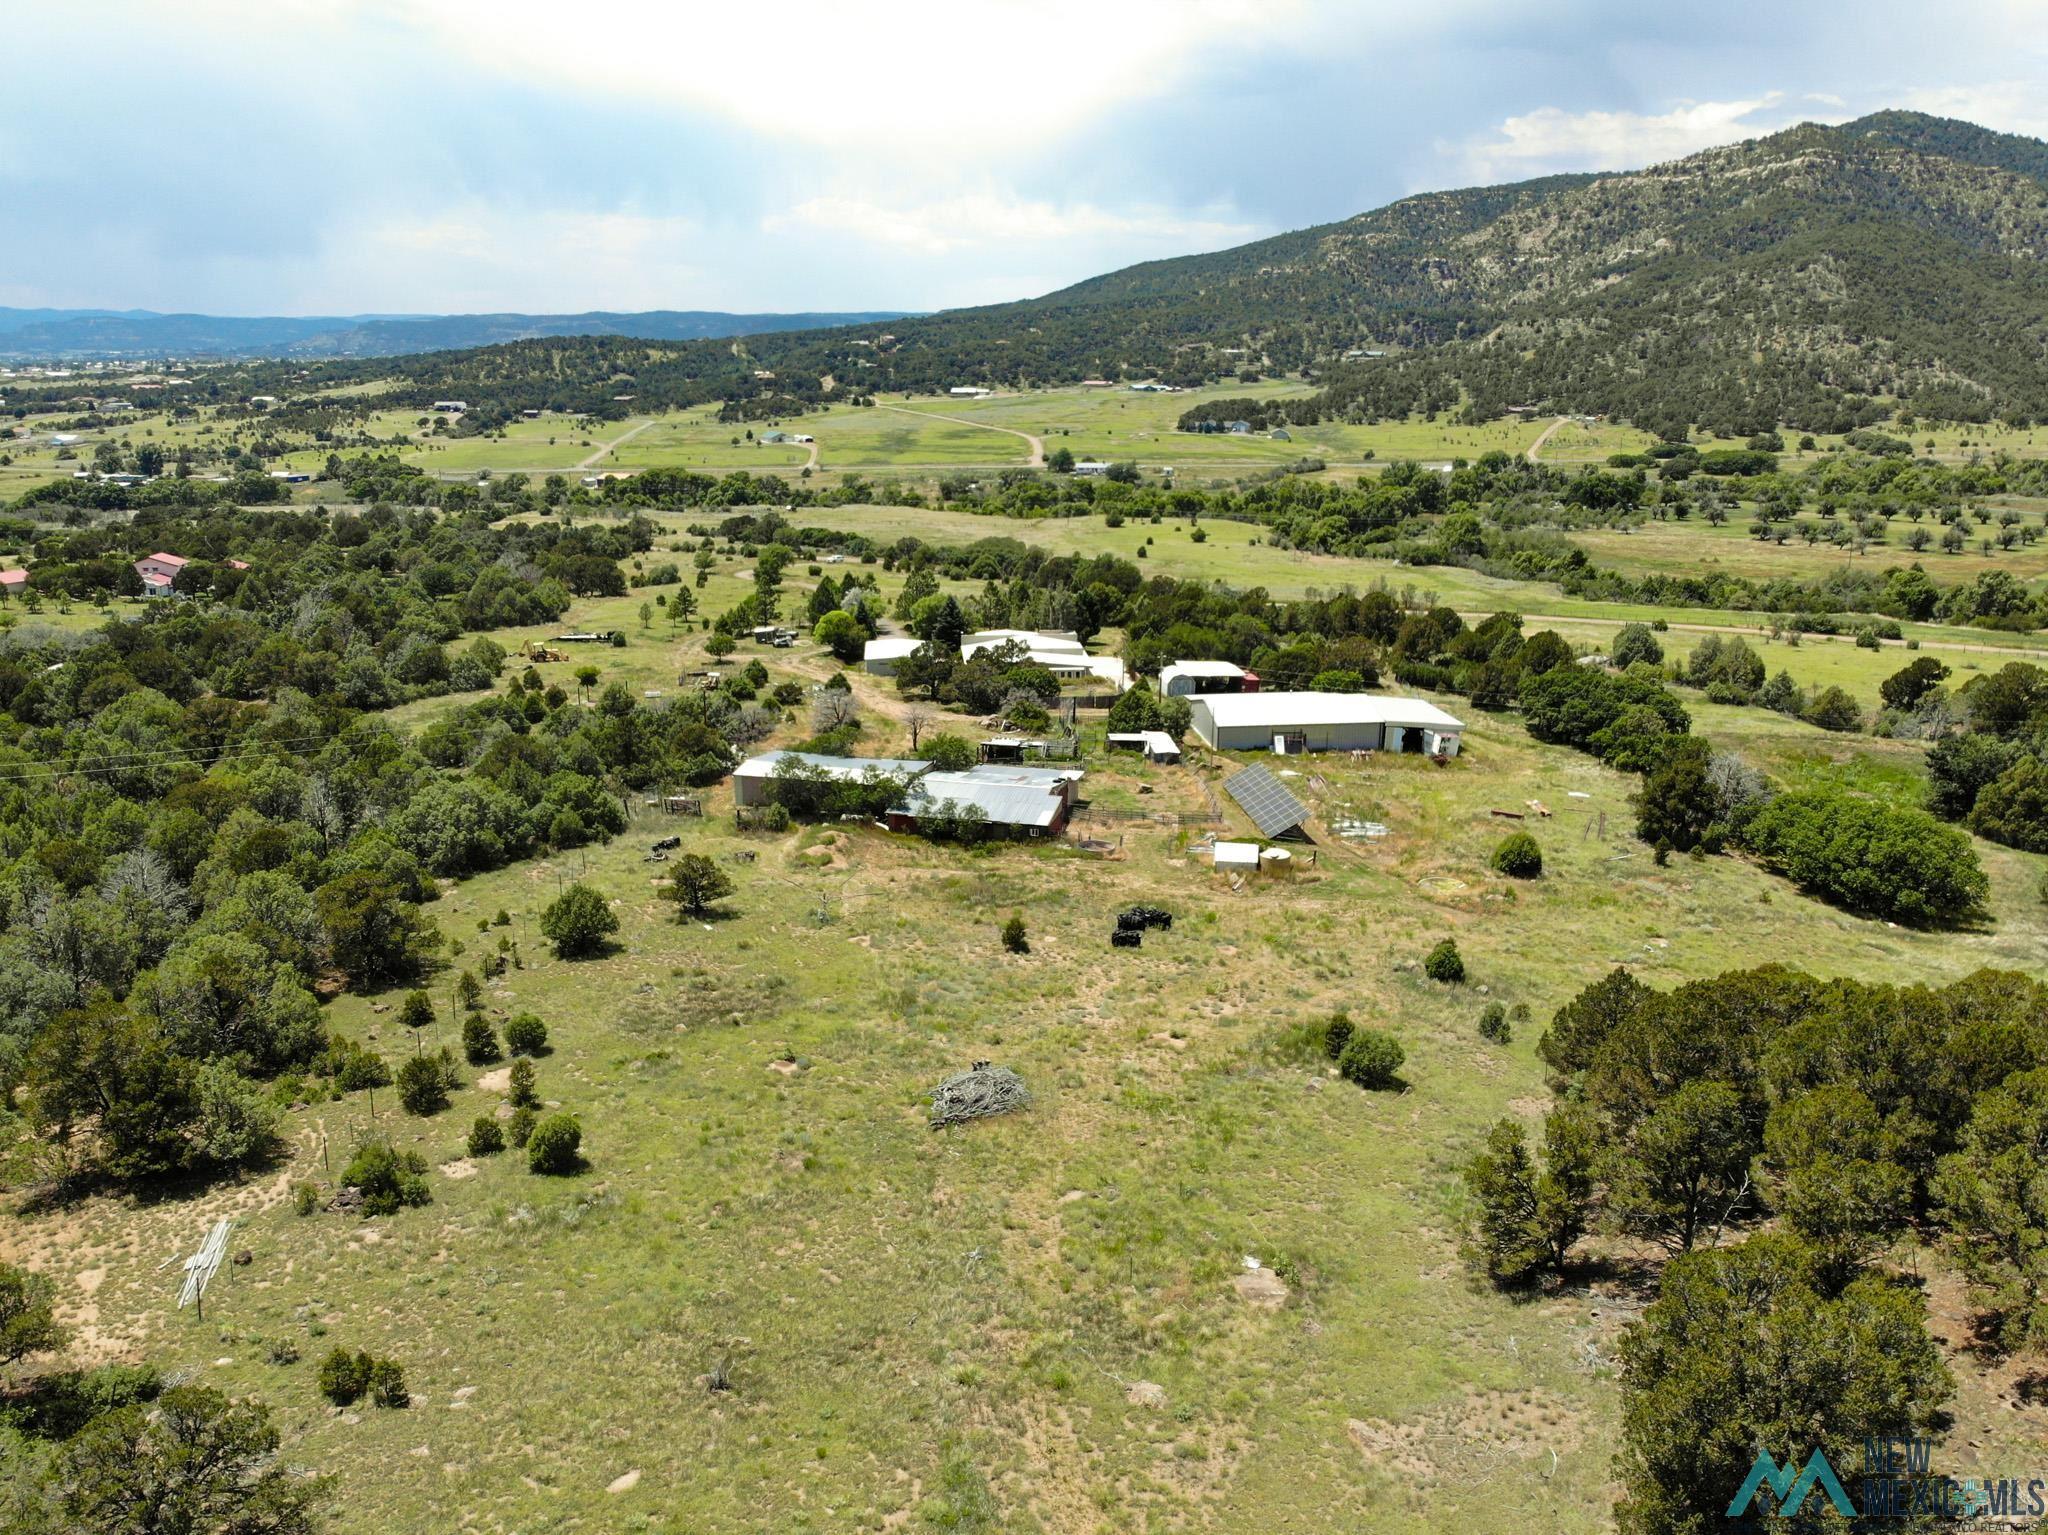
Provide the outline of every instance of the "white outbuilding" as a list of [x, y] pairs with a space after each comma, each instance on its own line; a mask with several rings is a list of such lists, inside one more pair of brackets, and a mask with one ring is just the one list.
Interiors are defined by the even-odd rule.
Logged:
[[863, 651], [863, 666], [868, 673], [881, 676], [893, 676], [899, 662], [917, 650], [924, 642], [910, 636], [879, 636], [866, 642]]
[[1192, 730], [1211, 749], [1234, 751], [1270, 750], [1286, 754], [1340, 750], [1382, 750], [1454, 757], [1460, 748], [1462, 722], [1423, 699], [1359, 693], [1289, 692], [1199, 694], [1189, 699]]
[[1115, 657], [1089, 655], [1079, 637], [1071, 631], [1032, 631], [1007, 629], [977, 631], [962, 637], [961, 653], [966, 660], [983, 651], [1010, 645], [1021, 647], [1026, 661], [1046, 668], [1063, 681], [1093, 677], [1120, 693], [1130, 685], [1124, 662]]
[[1260, 865], [1260, 846], [1253, 842], [1219, 841], [1213, 847], [1213, 867], [1220, 872], [1256, 873]]
[[[1179, 660], [1161, 668], [1158, 691], [1164, 696], [1191, 696], [1205, 693], [1246, 691], [1248, 674], [1244, 669], [1230, 662], [1217, 660]], [[1257, 678], [1251, 677], [1251, 685], [1256, 688]]]
[[1180, 747], [1170, 734], [1156, 729], [1132, 732], [1109, 732], [1106, 739], [1107, 748], [1112, 751], [1121, 750], [1136, 752], [1154, 763], [1178, 764], [1182, 756]]

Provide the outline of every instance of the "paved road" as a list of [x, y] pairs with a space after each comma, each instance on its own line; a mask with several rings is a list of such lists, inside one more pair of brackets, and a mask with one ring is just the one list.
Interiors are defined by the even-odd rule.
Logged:
[[1532, 463], [1541, 463], [1539, 451], [1554, 433], [1570, 421], [1569, 416], [1560, 416], [1552, 421], [1526, 451], [1527, 460]]
[[1045, 451], [1042, 439], [1030, 433], [968, 418], [922, 411], [899, 406], [880, 405], [879, 408], [929, 419], [940, 420], [1020, 437], [1030, 446], [1030, 455], [1027, 466], [1033, 468], [1043, 468], [1045, 463]]
[[653, 420], [647, 420], [640, 423], [613, 440], [600, 446], [597, 450], [574, 466], [574, 470], [586, 470], [597, 466], [607, 454], [654, 424]]

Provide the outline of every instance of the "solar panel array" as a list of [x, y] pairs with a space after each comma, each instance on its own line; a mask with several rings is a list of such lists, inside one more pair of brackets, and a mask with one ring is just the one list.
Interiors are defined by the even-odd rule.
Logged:
[[1255, 824], [1263, 837], [1276, 838], [1306, 821], [1309, 815], [1307, 807], [1300, 801], [1264, 767], [1253, 765], [1245, 768], [1224, 782], [1225, 790]]

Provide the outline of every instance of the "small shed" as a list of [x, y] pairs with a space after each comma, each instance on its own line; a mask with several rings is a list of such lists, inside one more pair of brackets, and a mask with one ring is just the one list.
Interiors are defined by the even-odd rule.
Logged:
[[1035, 749], [1042, 752], [1044, 745], [1042, 741], [1016, 737], [992, 737], [981, 740], [978, 747], [978, 757], [980, 762], [988, 764], [1018, 764], [1023, 762], [1027, 754]]
[[1110, 750], [1127, 750], [1137, 752], [1150, 761], [1157, 763], [1177, 763], [1182, 759], [1179, 745], [1165, 731], [1147, 730], [1135, 732], [1110, 732], [1107, 737], [1107, 745]]
[[1214, 846], [1213, 862], [1215, 870], [1254, 873], [1258, 870], [1260, 862], [1258, 844], [1249, 842], [1219, 841]]

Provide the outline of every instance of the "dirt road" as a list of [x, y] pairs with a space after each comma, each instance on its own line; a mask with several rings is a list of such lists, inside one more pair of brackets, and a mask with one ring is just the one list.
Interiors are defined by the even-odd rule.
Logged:
[[1552, 421], [1526, 451], [1527, 460], [1532, 463], [1541, 463], [1539, 451], [1554, 433], [1570, 422], [1569, 416], [1559, 416]]
[[611, 441], [602, 445], [598, 449], [575, 465], [574, 470], [586, 470], [596, 467], [607, 454], [639, 434], [655, 423], [651, 420], [645, 420]]
[[880, 405], [878, 408], [925, 418], [960, 424], [1019, 437], [1026, 441], [1031, 449], [1027, 467], [1043, 469], [1045, 462], [1044, 441], [1039, 437], [1021, 430], [1003, 427], [967, 418], [917, 410], [899, 406]]

